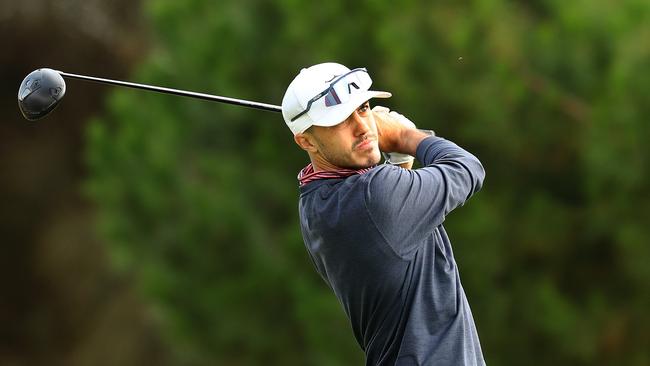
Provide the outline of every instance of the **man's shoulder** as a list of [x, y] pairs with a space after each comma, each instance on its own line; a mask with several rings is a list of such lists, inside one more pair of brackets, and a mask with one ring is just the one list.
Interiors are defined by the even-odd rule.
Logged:
[[369, 194], [371, 190], [374, 190], [380, 187], [390, 187], [394, 186], [394, 182], [400, 179], [400, 175], [406, 170], [396, 166], [388, 164], [380, 164], [363, 174], [351, 176], [341, 180], [336, 186], [337, 190], [341, 188], [342, 192], [349, 191], [357, 191], [361, 192], [365, 195]]
[[373, 169], [362, 177], [360, 183], [366, 186], [368, 190], [388, 190], [395, 189], [397, 184], [401, 181], [405, 180], [411, 174], [410, 170], [402, 168], [398, 166], [387, 164], [382, 164]]

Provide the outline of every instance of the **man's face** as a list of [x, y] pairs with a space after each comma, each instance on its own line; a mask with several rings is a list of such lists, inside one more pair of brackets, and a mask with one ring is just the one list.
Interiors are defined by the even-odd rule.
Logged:
[[311, 155], [313, 162], [319, 170], [329, 170], [339, 168], [361, 169], [375, 165], [380, 161], [380, 151], [378, 145], [378, 136], [374, 116], [367, 101], [358, 108], [344, 121], [334, 126], [329, 127], [313, 126], [302, 135], [311, 144], [309, 149], [296, 140]]

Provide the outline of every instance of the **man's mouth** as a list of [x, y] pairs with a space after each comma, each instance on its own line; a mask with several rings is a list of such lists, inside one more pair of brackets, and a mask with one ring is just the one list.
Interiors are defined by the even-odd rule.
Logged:
[[363, 150], [371, 148], [373, 143], [373, 142], [377, 140], [373, 137], [367, 137], [360, 141], [355, 144], [354, 149], [357, 150]]

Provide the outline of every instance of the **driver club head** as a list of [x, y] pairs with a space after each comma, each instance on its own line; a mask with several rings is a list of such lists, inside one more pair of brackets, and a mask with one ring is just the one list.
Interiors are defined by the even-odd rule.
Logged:
[[55, 70], [47, 68], [42, 68], [32, 72], [26, 76], [19, 87], [18, 96], [18, 103], [22, 114], [27, 120], [34, 121], [44, 117], [56, 107], [65, 94], [66, 88], [65, 82], [62, 76]]

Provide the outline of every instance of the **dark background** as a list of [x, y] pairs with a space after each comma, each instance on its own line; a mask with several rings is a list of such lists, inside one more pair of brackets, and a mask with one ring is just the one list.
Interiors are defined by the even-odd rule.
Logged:
[[638, 0], [511, 3], [497, 0], [456, 2], [364, 2], [230, 1], [57, 1], [32, 0], [19, 2], [0, 1], [0, 64], [2, 68], [0, 143], [0, 365], [260, 365], [358, 365], [364, 361], [338, 302], [315, 273], [304, 250], [298, 226], [296, 173], [308, 159], [295, 145], [279, 114], [68, 80], [65, 100], [50, 116], [35, 123], [21, 118], [16, 101], [18, 85], [29, 72], [42, 67], [280, 104], [286, 86], [302, 67], [328, 60], [369, 69], [376, 89], [394, 92], [387, 106], [477, 154], [488, 174], [482, 191], [445, 221], [489, 365], [649, 365], [650, 221], [648, 126], [650, 83], [650, 3]]

